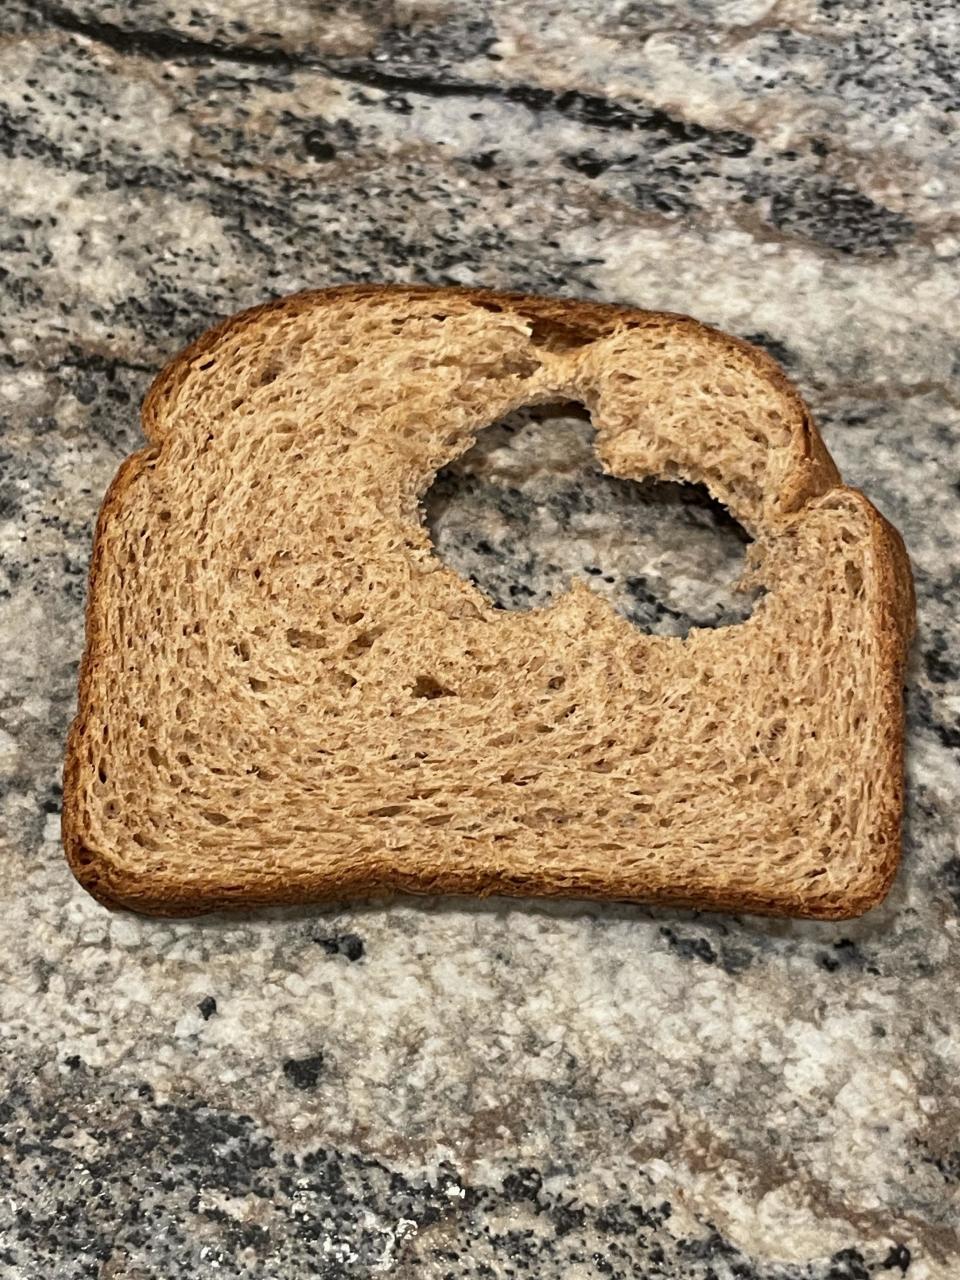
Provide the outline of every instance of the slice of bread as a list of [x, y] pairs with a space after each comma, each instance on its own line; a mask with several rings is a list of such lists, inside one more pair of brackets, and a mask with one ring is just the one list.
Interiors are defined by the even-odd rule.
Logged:
[[[586, 896], [825, 918], [854, 916], [882, 900], [897, 867], [902, 796], [902, 674], [915, 608], [902, 540], [859, 492], [843, 486], [800, 398], [765, 353], [682, 316], [560, 300], [457, 290], [353, 286], [299, 295], [240, 314], [195, 342], [155, 380], [142, 410], [149, 446], [123, 464], [105, 500], [95, 537], [78, 713], [70, 733], [65, 774], [64, 845], [76, 877], [105, 904], [179, 915], [229, 906], [316, 901], [390, 891]], [[435, 557], [418, 506], [436, 471], [469, 448], [479, 430], [521, 405], [577, 400], [589, 408], [604, 469], [623, 478], [654, 476], [704, 483], [752, 535], [750, 578], [766, 591], [747, 622], [679, 637], [642, 634], [580, 582], [547, 609], [503, 613]]]

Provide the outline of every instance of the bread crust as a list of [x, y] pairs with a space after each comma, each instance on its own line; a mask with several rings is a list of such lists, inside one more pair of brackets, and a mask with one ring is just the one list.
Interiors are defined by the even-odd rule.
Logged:
[[197, 894], [152, 886], [98, 846], [84, 824], [79, 788], [86, 765], [81, 752], [92, 710], [99, 657], [106, 637], [101, 594], [106, 530], [121, 511], [131, 487], [156, 457], [166, 436], [165, 416], [197, 361], [229, 338], [276, 314], [295, 315], [319, 306], [357, 299], [397, 302], [410, 298], [502, 310], [593, 339], [613, 334], [621, 327], [681, 326], [747, 355], [757, 373], [799, 408], [802, 425], [795, 464], [778, 502], [784, 517], [841, 493], [855, 496], [870, 520], [874, 562], [883, 584], [879, 623], [885, 676], [878, 713], [883, 725], [885, 772], [884, 792], [889, 798], [874, 835], [876, 855], [870, 876], [843, 902], [813, 905], [799, 896], [795, 902], [743, 885], [718, 883], [689, 893], [680, 885], [647, 893], [642, 883], [608, 888], [601, 882], [590, 886], [589, 897], [648, 902], [677, 907], [842, 919], [861, 914], [884, 899], [897, 869], [903, 797], [903, 675], [914, 624], [915, 603], [909, 561], [900, 535], [860, 492], [845, 487], [803, 400], [767, 352], [685, 316], [618, 305], [492, 291], [410, 285], [341, 285], [329, 289], [307, 291], [247, 309], [201, 335], [157, 374], [142, 404], [142, 426], [149, 445], [124, 461], [107, 492], [97, 522], [90, 568], [86, 615], [86, 643], [79, 674], [78, 710], [68, 734], [64, 779], [62, 830], [66, 858], [78, 882], [103, 905], [163, 916], [190, 916], [215, 910], [369, 897], [391, 892], [582, 897], [585, 889], [547, 871], [511, 873], [467, 866], [405, 872], [388, 862], [334, 882], [322, 875], [291, 878], [283, 884], [244, 884]]

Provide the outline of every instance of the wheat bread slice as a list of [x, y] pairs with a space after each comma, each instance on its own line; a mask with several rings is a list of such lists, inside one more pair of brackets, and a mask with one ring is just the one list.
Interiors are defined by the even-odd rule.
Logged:
[[[883, 899], [897, 867], [902, 799], [902, 674], [914, 613], [910, 568], [899, 536], [860, 493], [843, 485], [800, 398], [767, 354], [685, 317], [589, 303], [451, 289], [351, 286], [293, 296], [240, 314], [199, 339], [157, 377], [142, 407], [148, 446], [124, 462], [106, 497], [96, 530], [77, 714], [69, 735], [62, 828], [68, 861], [80, 882], [103, 903], [164, 915], [234, 906], [320, 901], [392, 891], [577, 896], [825, 918], [855, 916]], [[680, 638], [642, 634], [579, 581], [549, 608], [504, 613], [435, 557], [418, 505], [438, 469], [468, 449], [481, 429], [519, 406], [575, 399], [589, 408], [604, 469], [628, 479], [655, 476], [704, 483], [752, 535], [750, 578], [766, 592], [747, 622]]]

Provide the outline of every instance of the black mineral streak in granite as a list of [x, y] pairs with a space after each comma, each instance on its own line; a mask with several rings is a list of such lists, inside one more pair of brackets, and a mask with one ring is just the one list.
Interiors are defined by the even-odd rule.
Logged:
[[363, 957], [365, 948], [362, 938], [353, 932], [338, 935], [318, 936], [314, 939], [328, 955], [341, 955], [351, 962], [356, 962]]
[[[789, 0], [412, 4], [9, 0], [0, 11], [0, 245], [0, 906], [0, 1275], [23, 1280], [176, 1280], [203, 1276], [738, 1280], [953, 1280], [960, 1275], [960, 994], [960, 732], [960, 451], [957, 116], [960, 14], [952, 0]], [[142, 443], [136, 408], [161, 363], [216, 319], [275, 294], [344, 280], [484, 284], [692, 312], [766, 348], [802, 387], [847, 480], [862, 487], [903, 532], [916, 570], [920, 629], [908, 676], [909, 793], [902, 872], [887, 904], [858, 922], [816, 925], [593, 904], [408, 901], [174, 923], [110, 915], [74, 886], [59, 851], [60, 773], [82, 642], [84, 579], [97, 505], [120, 460]], [[679, 635], [692, 625], [735, 625], [754, 603], [732, 591], [745, 549], [736, 527], [699, 494], [599, 475], [582, 411], [501, 422], [437, 481], [422, 508], [439, 553], [506, 609], [544, 605], [578, 575], [639, 626]]]
[[[8, 1155], [32, 1172], [27, 1194], [17, 1196], [14, 1234], [0, 1248], [0, 1257], [14, 1268], [27, 1255], [39, 1273], [93, 1276], [130, 1273], [162, 1276], [249, 1275], [251, 1265], [272, 1276], [362, 1277], [383, 1273], [461, 1277], [525, 1276], [595, 1274], [631, 1279], [648, 1275], [670, 1280], [802, 1280], [817, 1275], [829, 1280], [879, 1276], [893, 1267], [905, 1273], [912, 1257], [908, 1245], [835, 1251], [819, 1268], [755, 1264], [710, 1221], [692, 1227], [646, 1176], [614, 1184], [600, 1200], [571, 1198], [569, 1172], [553, 1165], [509, 1167], [495, 1178], [468, 1175], [448, 1159], [414, 1176], [390, 1160], [339, 1146], [291, 1141], [252, 1118], [185, 1095], [173, 1102], [158, 1101], [151, 1089], [69, 1077], [61, 1083], [57, 1114], [47, 1113], [42, 1081], [17, 1085], [0, 1108]], [[3, 1166], [0, 1187], [9, 1194], [11, 1166]]]
[[298, 1090], [313, 1090], [317, 1085], [324, 1067], [324, 1057], [322, 1053], [315, 1053], [303, 1058], [290, 1058], [283, 1062], [283, 1073], [286, 1079]]

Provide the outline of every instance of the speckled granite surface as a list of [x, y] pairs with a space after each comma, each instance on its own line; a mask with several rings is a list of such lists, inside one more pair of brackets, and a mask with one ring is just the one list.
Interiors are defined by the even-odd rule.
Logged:
[[[3, 335], [0, 351], [0, 895], [0, 1276], [52, 1280], [205, 1277], [669, 1277], [693, 1280], [910, 1280], [960, 1276], [960, 792], [958, 307], [957, 11], [951, 0], [790, 0], [371, 2], [7, 0], [0, 15]], [[135, 407], [158, 364], [214, 318], [274, 293], [351, 278], [494, 284], [684, 309], [766, 344], [806, 391], [841, 467], [903, 529], [915, 566], [921, 614], [909, 703], [910, 797], [903, 872], [886, 906], [854, 924], [825, 926], [598, 907], [428, 901], [169, 924], [107, 914], [73, 884], [58, 851], [59, 770], [81, 644], [84, 579], [96, 506], [120, 458], [139, 442]], [[550, 507], [523, 469], [522, 445], [491, 479], [449, 476], [429, 515], [447, 552], [509, 603], [543, 597], [579, 568], [615, 595], [639, 570], [617, 560], [617, 534], [631, 507], [595, 479], [565, 486], [581, 500]], [[679, 560], [620, 603], [644, 626], [720, 619], [731, 543], [685, 580]]]

